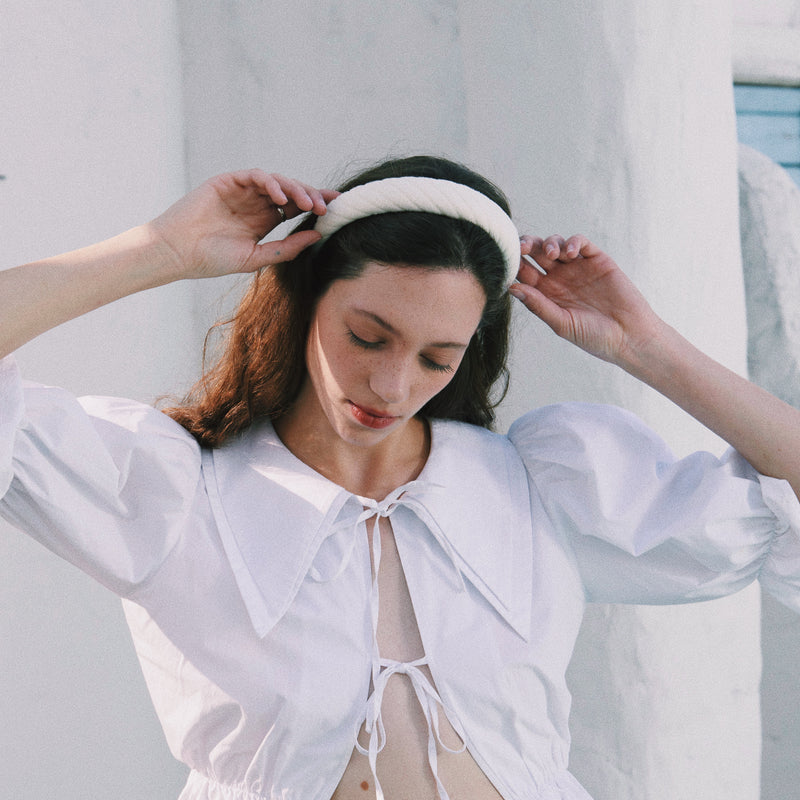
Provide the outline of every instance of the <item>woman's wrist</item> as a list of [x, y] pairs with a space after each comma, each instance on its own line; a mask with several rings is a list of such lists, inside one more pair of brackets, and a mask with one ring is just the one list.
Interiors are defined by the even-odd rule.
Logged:
[[664, 382], [671, 383], [675, 372], [681, 370], [690, 352], [694, 350], [693, 346], [672, 327], [654, 315], [652, 322], [634, 338], [629, 338], [628, 343], [615, 360], [616, 364], [631, 375], [660, 391]]
[[[158, 233], [151, 224], [147, 223], [128, 230], [110, 239], [93, 246], [87, 253], [86, 265], [91, 269], [93, 262], [102, 268], [104, 264], [111, 267], [119, 283], [117, 289], [123, 296], [170, 283], [185, 278], [185, 266], [177, 253]], [[97, 247], [96, 254], [90, 251]]]

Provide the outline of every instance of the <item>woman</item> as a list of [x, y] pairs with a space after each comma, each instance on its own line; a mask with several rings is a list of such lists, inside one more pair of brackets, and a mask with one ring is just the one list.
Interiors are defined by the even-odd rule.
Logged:
[[[733, 592], [757, 577], [783, 601], [800, 608], [799, 414], [702, 355], [657, 317], [613, 262], [584, 237], [518, 238], [502, 194], [481, 177], [447, 160], [422, 157], [384, 163], [333, 193], [255, 170], [213, 178], [150, 224], [93, 247], [0, 274], [0, 352], [8, 353], [45, 329], [129, 293], [175, 280], [260, 270], [232, 325], [226, 350], [185, 403], [164, 414], [128, 401], [71, 398], [57, 389], [21, 388], [12, 360], [4, 361], [0, 482], [3, 515], [121, 595], [148, 685], [173, 753], [193, 769], [182, 798], [214, 800], [277, 798], [446, 797], [586, 800], [587, 794], [567, 770], [569, 696], [563, 679], [586, 601], [685, 602]], [[503, 389], [510, 293], [561, 335], [653, 385], [730, 442], [736, 449], [720, 460], [701, 453], [677, 463], [654, 435], [629, 415], [607, 407], [568, 404], [531, 412], [502, 437], [488, 430]], [[293, 233], [278, 242], [257, 243], [277, 223], [311, 211]]]

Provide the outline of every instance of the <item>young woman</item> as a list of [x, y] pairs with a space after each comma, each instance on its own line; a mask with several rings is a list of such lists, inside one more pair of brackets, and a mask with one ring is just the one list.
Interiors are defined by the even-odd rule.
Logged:
[[[182, 800], [417, 798], [584, 800], [589, 796], [567, 770], [569, 698], [564, 678], [585, 602], [688, 602], [733, 592], [757, 577], [784, 602], [800, 609], [800, 413], [707, 359], [658, 318], [610, 258], [583, 237], [518, 238], [502, 193], [478, 175], [447, 160], [422, 157], [386, 162], [333, 193], [255, 170], [216, 177], [149, 224], [84, 250], [0, 273], [0, 353], [6, 354], [49, 327], [127, 294], [179, 279], [258, 271], [231, 327], [225, 351], [184, 403], [164, 413], [126, 400], [74, 399], [57, 389], [22, 386], [11, 357], [0, 366], [0, 509], [5, 517], [121, 595], [143, 670], [173, 753], [192, 768]], [[489, 431], [504, 384], [510, 293], [567, 339], [649, 382], [734, 445], [722, 460], [701, 453], [677, 462], [656, 436], [628, 414], [609, 407], [567, 404], [528, 413], [504, 436]], [[285, 240], [257, 244], [278, 222], [311, 212]]]

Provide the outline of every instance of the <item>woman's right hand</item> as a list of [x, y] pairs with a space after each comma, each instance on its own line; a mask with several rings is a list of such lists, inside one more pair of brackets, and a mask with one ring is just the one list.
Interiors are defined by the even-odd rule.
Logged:
[[282, 208], [286, 220], [305, 212], [323, 216], [328, 202], [339, 194], [331, 190], [320, 190], [290, 178], [256, 169], [222, 174], [210, 179], [181, 199], [149, 224], [151, 230], [168, 249], [174, 262], [174, 279], [214, 277], [227, 274], [251, 272], [269, 265], [293, 259], [304, 249], [318, 241], [320, 237], [315, 231], [303, 231], [291, 234], [281, 239], [258, 244], [261, 239], [285, 219], [277, 209]]
[[282, 208], [287, 219], [307, 211], [321, 216], [336, 192], [316, 189], [292, 179], [254, 169], [221, 175], [207, 181], [148, 224], [138, 226], [112, 238], [80, 249], [0, 272], [0, 358], [41, 333], [64, 322], [133, 293], [186, 278], [203, 278], [250, 271], [291, 259], [321, 238], [314, 230], [302, 231], [272, 242], [257, 243], [283, 220], [277, 208]]

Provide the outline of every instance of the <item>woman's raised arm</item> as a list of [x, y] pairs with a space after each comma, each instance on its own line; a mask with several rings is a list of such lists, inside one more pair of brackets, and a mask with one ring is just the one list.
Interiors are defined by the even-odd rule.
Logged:
[[5, 356], [39, 334], [62, 323], [130, 294], [182, 279], [212, 277], [255, 270], [279, 262], [291, 260], [320, 237], [315, 231], [300, 231], [280, 240], [257, 244], [261, 239], [281, 222], [302, 212], [325, 213], [327, 200], [334, 198], [335, 192], [319, 190], [294, 180], [255, 169], [216, 176], [185, 196], [156, 219], [102, 242], [71, 252], [0, 272], [0, 356]]
[[556, 236], [544, 240], [527, 236], [522, 238], [522, 254], [533, 258], [544, 272], [523, 261], [518, 278], [510, 291], [557, 333], [593, 355], [616, 364], [662, 393], [732, 445], [762, 474], [788, 480], [800, 498], [800, 412], [705, 355], [659, 318], [614, 261], [584, 237], [576, 236], [566, 240]]

